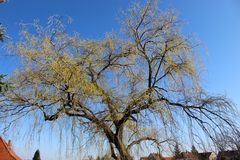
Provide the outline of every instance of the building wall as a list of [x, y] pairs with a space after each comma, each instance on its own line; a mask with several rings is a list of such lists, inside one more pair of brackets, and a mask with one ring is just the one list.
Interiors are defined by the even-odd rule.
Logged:
[[213, 151], [209, 157], [209, 160], [216, 160], [217, 158], [217, 156]]

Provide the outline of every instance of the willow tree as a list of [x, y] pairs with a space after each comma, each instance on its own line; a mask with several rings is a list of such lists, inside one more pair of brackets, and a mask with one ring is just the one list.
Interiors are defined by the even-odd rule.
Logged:
[[[160, 146], [163, 142], [167, 143], [176, 124], [183, 125], [188, 130], [187, 124], [191, 127], [201, 128], [204, 132], [212, 138], [214, 133], [220, 133], [225, 129], [234, 127], [229, 116], [232, 110], [232, 104], [225, 98], [221, 96], [211, 96], [201, 88], [197, 63], [197, 57], [194, 51], [197, 44], [192, 37], [183, 35], [180, 29], [182, 25], [172, 10], [162, 11], [157, 8], [158, 4], [149, 0], [145, 5], [135, 4], [128, 10], [122, 20], [124, 36], [118, 36], [114, 34], [106, 34], [106, 37], [100, 40], [88, 39], [82, 39], [76, 34], [68, 34], [63, 24], [56, 18], [51, 19], [48, 26], [44, 27], [34, 24], [35, 31], [25, 29], [21, 33], [21, 40], [12, 46], [12, 50], [22, 58], [22, 66], [15, 71], [9, 79], [13, 87], [5, 93], [4, 102], [1, 108], [1, 116], [6, 115], [10, 116], [11, 120], [33, 114], [41, 120], [56, 122], [62, 118], [62, 123], [75, 119], [75, 127], [85, 126], [90, 129], [88, 133], [101, 133], [108, 142], [112, 158], [124, 160], [132, 160], [131, 149], [145, 141], [152, 141], [156, 146]], [[152, 122], [156, 122], [159, 128], [165, 128], [158, 134], [163, 137], [158, 137], [148, 131]]]

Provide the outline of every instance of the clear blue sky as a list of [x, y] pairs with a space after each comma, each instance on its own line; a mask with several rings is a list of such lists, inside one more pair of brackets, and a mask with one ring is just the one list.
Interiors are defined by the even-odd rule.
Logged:
[[[160, 4], [163, 8], [175, 8], [180, 18], [188, 22], [184, 27], [184, 32], [186, 33], [195, 32], [208, 49], [208, 53], [204, 53], [202, 49], [199, 50], [207, 69], [203, 73], [203, 86], [212, 93], [216, 93], [225, 94], [229, 97], [239, 106], [240, 106], [240, 26], [240, 0], [163, 0]], [[57, 14], [60, 15], [66, 15], [73, 18], [71, 29], [79, 32], [82, 37], [95, 38], [102, 38], [105, 32], [120, 30], [119, 29], [119, 25], [116, 19], [119, 14], [119, 11], [128, 7], [133, 1], [129, 0], [9, 0], [8, 3], [0, 5], [0, 22], [4, 24], [7, 29], [7, 33], [11, 36], [13, 40], [17, 39], [19, 30], [18, 24], [21, 22], [30, 23], [35, 19], [39, 19], [43, 22], [45, 22], [49, 16]], [[0, 73], [4, 73], [9, 74], [16, 66], [17, 62], [16, 58], [3, 56], [7, 52], [3, 49], [0, 49]], [[20, 155], [26, 156], [24, 152], [25, 152], [19, 144], [16, 144], [15, 148]], [[53, 152], [48, 152], [45, 158], [50, 160], [57, 150]], [[40, 150], [44, 150], [46, 143], [40, 144]], [[28, 153], [30, 159], [33, 153]], [[33, 147], [34, 149], [39, 146], [38, 144]]]

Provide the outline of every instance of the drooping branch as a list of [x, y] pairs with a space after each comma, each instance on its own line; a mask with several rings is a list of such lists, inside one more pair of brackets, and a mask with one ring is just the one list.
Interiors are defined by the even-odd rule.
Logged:
[[158, 140], [158, 139], [151, 137], [143, 137], [130, 143], [127, 147], [128, 151], [129, 150], [135, 145], [138, 145], [144, 141], [151, 141], [157, 145], [159, 147], [161, 144], [166, 143], [170, 141], [172, 141], [172, 139], [168, 139], [161, 141]]

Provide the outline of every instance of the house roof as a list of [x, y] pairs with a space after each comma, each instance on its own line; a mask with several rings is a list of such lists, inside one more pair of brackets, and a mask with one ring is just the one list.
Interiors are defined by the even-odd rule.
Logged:
[[194, 159], [195, 157], [195, 155], [191, 152], [185, 151], [187, 152], [182, 152], [183, 157], [186, 158]]
[[208, 159], [213, 152], [201, 152], [203, 153], [198, 153], [198, 158], [201, 160], [203, 160]]
[[162, 157], [162, 155], [158, 153], [152, 153], [148, 156], [154, 158], [156, 160], [160, 160]]
[[163, 160], [174, 160], [174, 157], [163, 157]]
[[173, 160], [173, 157], [163, 157], [161, 154], [157, 153], [152, 153], [147, 157], [142, 157], [141, 160]]
[[13, 150], [11, 146], [8, 145], [10, 144], [7, 144], [5, 140], [0, 136], [0, 143], [1, 141], [4, 147], [5, 147], [8, 152], [10, 156], [16, 160], [23, 160], [18, 156], [17, 155]]
[[217, 159], [221, 159], [219, 158], [223, 156], [224, 157], [239, 157], [240, 153], [240, 151], [238, 150], [230, 150], [228, 151], [222, 151], [218, 152]]

